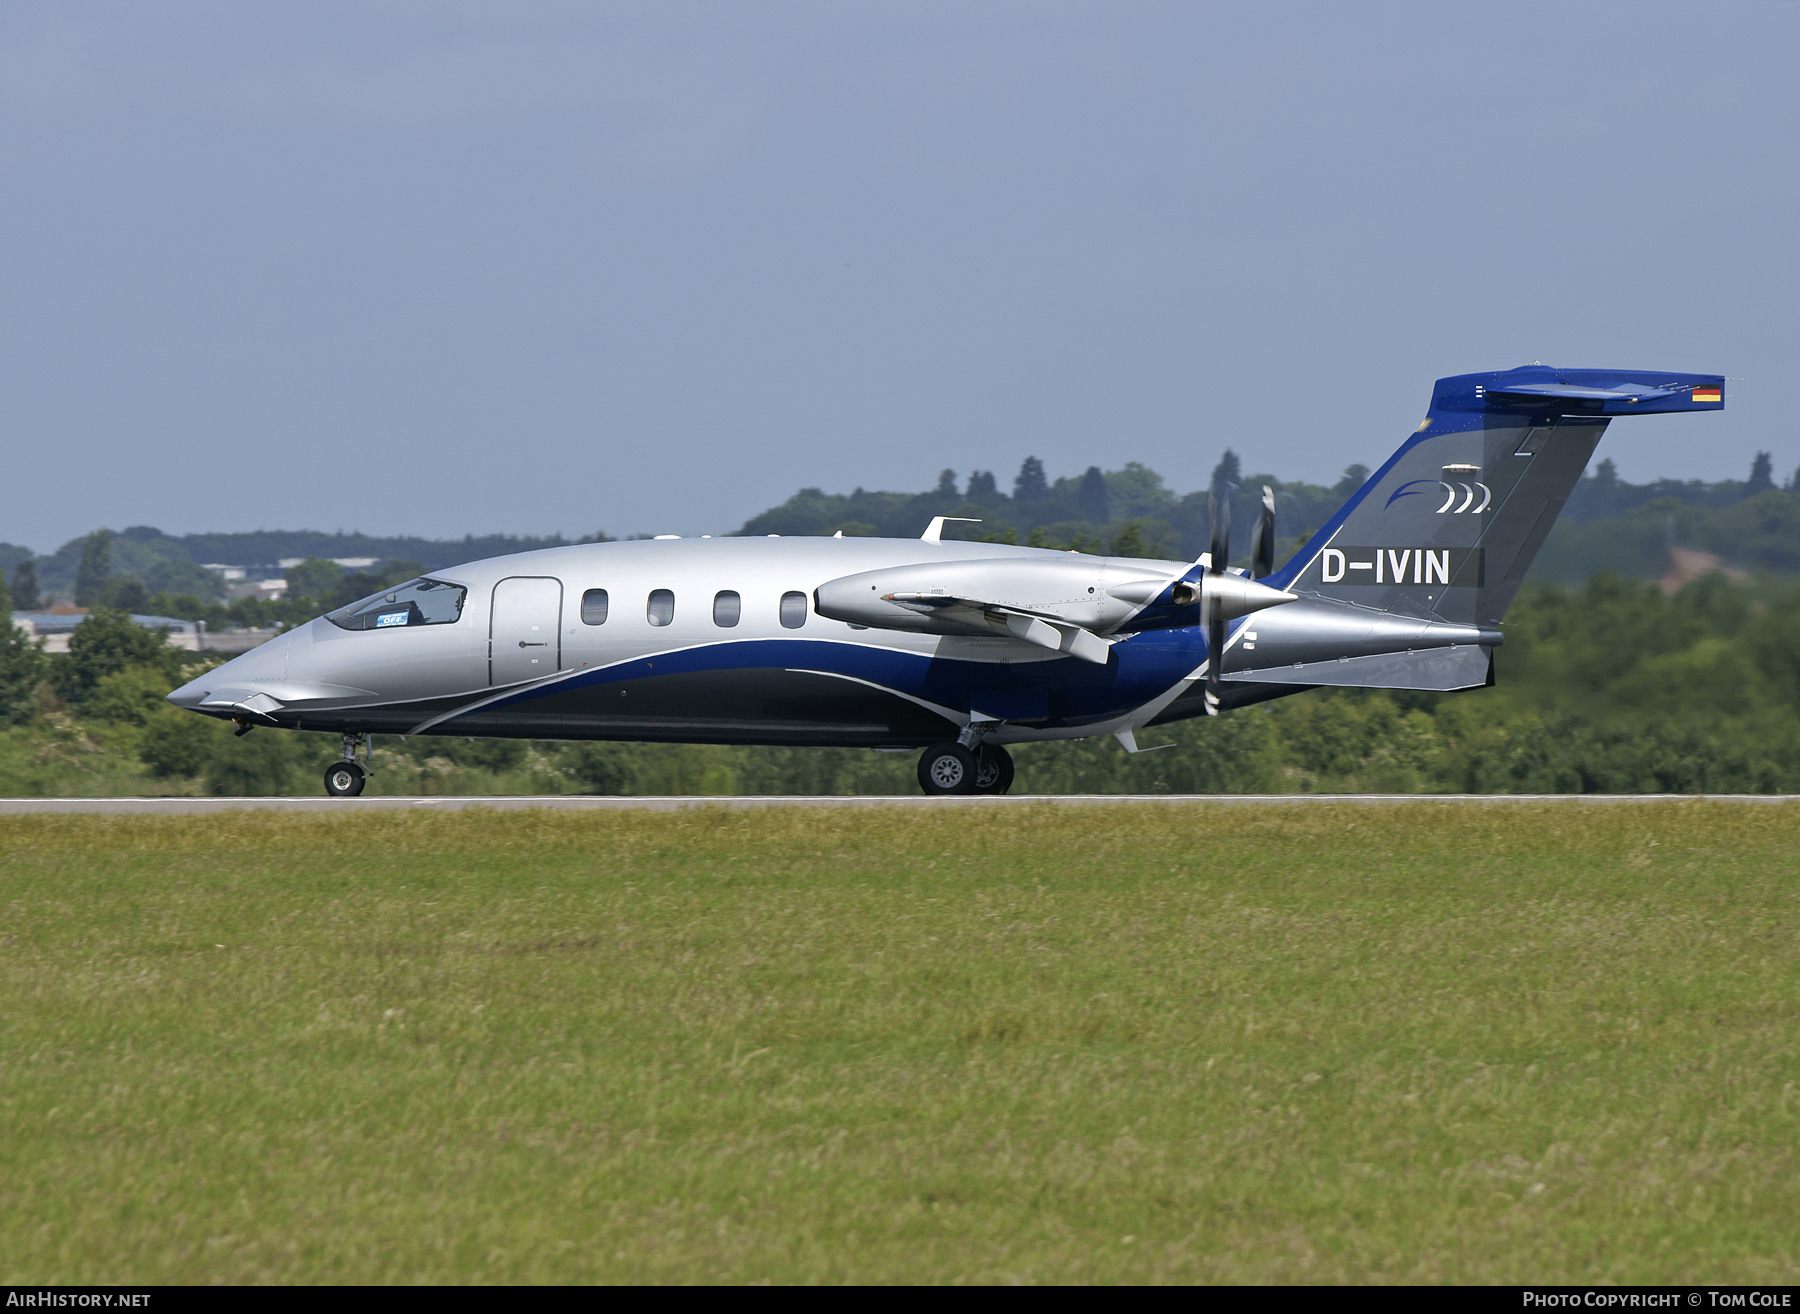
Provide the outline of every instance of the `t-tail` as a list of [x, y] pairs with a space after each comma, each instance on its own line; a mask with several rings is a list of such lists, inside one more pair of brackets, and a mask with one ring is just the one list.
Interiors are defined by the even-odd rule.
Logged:
[[1225, 681], [1448, 689], [1491, 683], [1491, 649], [1501, 643], [1500, 622], [1609, 423], [1616, 417], [1720, 410], [1724, 404], [1722, 375], [1596, 369], [1566, 370], [1535, 364], [1504, 372], [1463, 375], [1438, 380], [1427, 416], [1415, 432], [1291, 561], [1263, 582], [1296, 594], [1300, 601], [1245, 622], [1222, 663]]

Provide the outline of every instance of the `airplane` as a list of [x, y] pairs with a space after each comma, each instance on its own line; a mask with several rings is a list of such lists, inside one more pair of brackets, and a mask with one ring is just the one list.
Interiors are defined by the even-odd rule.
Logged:
[[209, 671], [167, 696], [172, 705], [235, 722], [239, 735], [259, 726], [340, 733], [343, 756], [325, 771], [326, 794], [347, 798], [363, 791], [374, 734], [859, 747], [919, 751], [918, 781], [926, 794], [1006, 793], [1015, 775], [1007, 745], [1111, 734], [1130, 752], [1144, 729], [1326, 686], [1451, 691], [1492, 685], [1505, 611], [1610, 422], [1617, 417], [1722, 410], [1724, 376], [1533, 365], [1439, 379], [1423, 422], [1286, 564], [1274, 569], [1274, 500], [1264, 488], [1248, 571], [1228, 568], [1230, 496], [1214, 499], [1211, 551], [1194, 562], [1129, 558], [943, 538], [946, 517], [934, 517], [919, 539], [684, 537], [576, 545], [490, 558], [418, 578], [309, 621]]

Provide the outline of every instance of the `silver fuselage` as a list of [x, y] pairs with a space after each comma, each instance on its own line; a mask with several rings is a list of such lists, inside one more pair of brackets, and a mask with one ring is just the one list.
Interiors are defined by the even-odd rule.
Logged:
[[[1099, 557], [987, 543], [855, 538], [692, 538], [579, 545], [487, 559], [430, 575], [469, 591], [455, 623], [351, 631], [321, 616], [215, 669], [170, 696], [175, 705], [255, 723], [344, 732], [886, 747], [920, 746], [953, 735], [972, 718], [1004, 723], [994, 733], [1007, 742], [1113, 732], [1200, 710], [1175, 706], [1204, 667], [1205, 635], [1193, 625], [1120, 636], [1101, 666], [1005, 636], [941, 635], [857, 626], [817, 614], [814, 592], [832, 580], [886, 568], [979, 560], [1037, 563], [1086, 578], [1083, 623], [1105, 631], [1141, 610], [1105, 591], [1123, 582], [1175, 578], [1187, 563]], [[514, 636], [518, 617], [495, 613], [496, 589], [517, 595], [524, 580], [543, 581], [521, 591], [543, 601], [538, 635]], [[582, 602], [592, 589], [608, 594], [605, 622], [584, 624]], [[722, 591], [738, 594], [736, 625], [718, 624], [714, 601]], [[667, 624], [652, 623], [651, 596], [662, 590], [673, 596]]]

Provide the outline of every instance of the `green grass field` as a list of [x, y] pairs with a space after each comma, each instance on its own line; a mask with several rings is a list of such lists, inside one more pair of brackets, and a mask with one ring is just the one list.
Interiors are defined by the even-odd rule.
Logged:
[[0, 1282], [1172, 1281], [1269, 1282], [1796, 1282], [1800, 1273], [1800, 807], [1690, 803], [1026, 807], [994, 811], [838, 810], [0, 818]]

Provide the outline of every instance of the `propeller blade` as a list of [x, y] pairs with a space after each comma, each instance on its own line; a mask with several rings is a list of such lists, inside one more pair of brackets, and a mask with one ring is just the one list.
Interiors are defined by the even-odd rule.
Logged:
[[1266, 485], [1262, 487], [1261, 511], [1252, 536], [1251, 549], [1251, 578], [1260, 579], [1273, 573], [1275, 544], [1274, 526], [1275, 506], [1272, 488]]
[[1217, 614], [1209, 622], [1207, 634], [1208, 652], [1208, 669], [1205, 692], [1206, 708], [1207, 715], [1218, 715], [1222, 709], [1222, 657], [1226, 640], [1226, 622], [1222, 614]]
[[1230, 553], [1231, 485], [1213, 488], [1209, 501], [1209, 516], [1211, 523], [1211, 537], [1210, 546], [1212, 570], [1223, 573], [1228, 564]]
[[[1222, 659], [1226, 638], [1226, 619], [1223, 608], [1215, 604], [1209, 607], [1206, 617], [1209, 659], [1205, 691], [1207, 715], [1218, 715], [1222, 709]], [[1224, 575], [1230, 552], [1231, 486], [1213, 488], [1209, 503], [1211, 526], [1211, 572]]]

